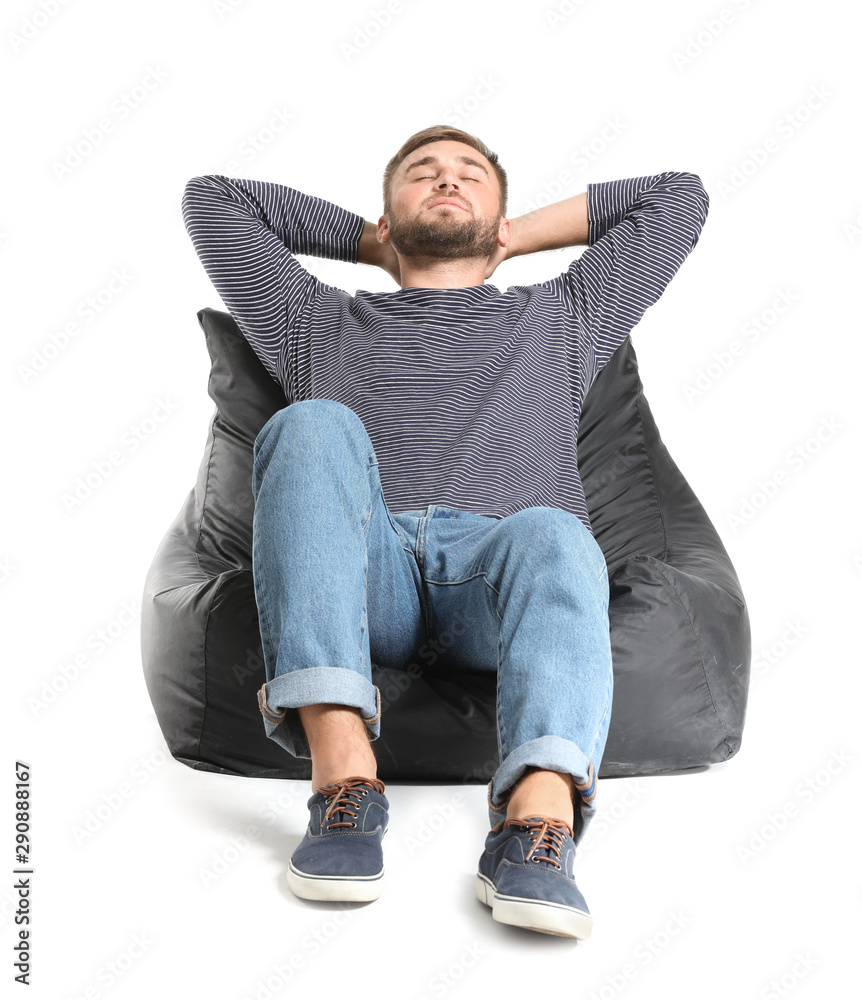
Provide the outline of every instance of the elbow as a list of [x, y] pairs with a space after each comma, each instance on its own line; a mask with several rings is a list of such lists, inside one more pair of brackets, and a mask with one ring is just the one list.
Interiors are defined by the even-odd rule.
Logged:
[[183, 191], [180, 207], [181, 216], [187, 232], [192, 235], [196, 228], [196, 223], [205, 212], [207, 199], [211, 194], [211, 189], [206, 176], [195, 176], [188, 180]]
[[681, 172], [677, 175], [680, 179], [680, 189], [697, 207], [699, 213], [702, 217], [702, 221], [705, 221], [709, 208], [709, 196], [699, 175], [691, 172]]
[[199, 207], [205, 202], [211, 201], [216, 194], [216, 190], [218, 186], [217, 175], [199, 175], [189, 179], [184, 188], [181, 200], [181, 212], [187, 220], [195, 213], [195, 206]]
[[182, 202], [183, 207], [195, 200], [208, 199], [223, 199], [232, 197], [233, 191], [230, 179], [221, 174], [196, 175], [188, 180], [183, 191]]
[[209, 186], [210, 175], [202, 175], [200, 176], [195, 176], [189, 179], [186, 184], [183, 193], [183, 202], [190, 196], [201, 191]]
[[679, 211], [686, 226], [690, 230], [692, 239], [691, 246], [692, 250], [697, 243], [708, 214], [710, 201], [709, 196], [699, 175], [692, 172], [680, 172], [673, 173], [672, 187], [679, 206]]
[[203, 176], [195, 176], [188, 180], [184, 188], [181, 200], [181, 205], [184, 211], [190, 201], [201, 189], [202, 183], [205, 179]]

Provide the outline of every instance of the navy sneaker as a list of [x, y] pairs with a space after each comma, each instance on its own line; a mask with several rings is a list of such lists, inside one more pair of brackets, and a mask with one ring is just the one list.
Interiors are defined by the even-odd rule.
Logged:
[[291, 857], [287, 877], [289, 887], [295, 895], [306, 899], [340, 901], [370, 901], [378, 898], [382, 891], [384, 875], [382, 841], [388, 827], [388, 801], [384, 794], [385, 786], [381, 780], [361, 777], [348, 777], [318, 788], [307, 802], [310, 818], [306, 834]]
[[476, 879], [476, 893], [480, 902], [492, 907], [493, 918], [500, 922], [550, 934], [586, 940], [592, 932], [592, 920], [586, 903], [575, 882], [574, 873], [575, 844], [571, 827], [563, 821], [539, 815], [527, 818], [511, 818], [502, 821], [492, 828], [487, 836]]

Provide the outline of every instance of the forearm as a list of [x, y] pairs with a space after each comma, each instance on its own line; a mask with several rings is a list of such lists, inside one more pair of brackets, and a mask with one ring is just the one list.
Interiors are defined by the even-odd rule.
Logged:
[[708, 212], [709, 197], [698, 175], [682, 171], [667, 171], [657, 174], [625, 178], [588, 184], [589, 241], [587, 250], [573, 261], [562, 278], [581, 325], [591, 338], [599, 367], [606, 361], [651, 305], [655, 303], [697, 242]]
[[546, 206], [510, 220], [511, 224], [512, 238], [507, 256], [511, 257], [535, 252], [588, 244], [589, 224], [586, 192], [557, 203]]
[[235, 225], [257, 234], [269, 231], [290, 252], [354, 262], [356, 243], [363, 221], [362, 217], [321, 198], [308, 195], [282, 184], [220, 175], [205, 175], [193, 178], [187, 184], [184, 200], [188, 207], [191, 220], [203, 234], [217, 234], [226, 227]]

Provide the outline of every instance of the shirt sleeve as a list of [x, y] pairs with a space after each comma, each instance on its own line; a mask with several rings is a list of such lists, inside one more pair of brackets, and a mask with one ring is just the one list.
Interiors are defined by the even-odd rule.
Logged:
[[587, 184], [588, 247], [559, 278], [572, 304], [592, 354], [593, 368], [584, 382], [587, 389], [648, 308], [655, 303], [697, 242], [708, 213], [709, 199], [698, 174], [670, 170], [661, 174]]
[[190, 178], [182, 196], [183, 221], [205, 270], [234, 320], [272, 377], [284, 387], [290, 384], [288, 339], [299, 325], [303, 314], [327, 286], [301, 265], [293, 255], [299, 253], [356, 263], [360, 238], [365, 218], [326, 201], [277, 183], [231, 178], [221, 175], [207, 175]]

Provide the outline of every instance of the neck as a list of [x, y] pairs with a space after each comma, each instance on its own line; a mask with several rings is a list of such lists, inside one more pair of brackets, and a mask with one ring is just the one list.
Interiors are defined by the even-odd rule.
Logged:
[[399, 257], [401, 278], [400, 282], [402, 289], [408, 287], [437, 288], [459, 288], [484, 284], [487, 258], [464, 258], [452, 260], [430, 260]]

